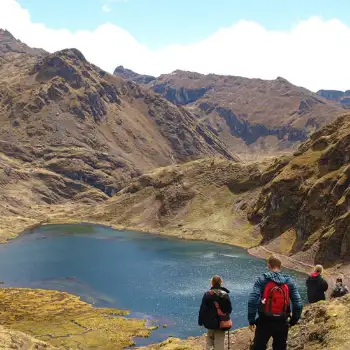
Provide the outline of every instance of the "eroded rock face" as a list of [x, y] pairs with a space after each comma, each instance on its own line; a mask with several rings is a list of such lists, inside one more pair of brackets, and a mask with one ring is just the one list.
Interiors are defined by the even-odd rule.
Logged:
[[122, 66], [118, 66], [114, 71], [113, 75], [118, 76], [119, 76], [125, 79], [127, 79], [139, 84], [146, 84], [150, 83], [156, 79], [154, 76], [139, 74], [129, 69], [127, 69]]
[[339, 103], [342, 107], [346, 108], [350, 108], [350, 90], [345, 91], [333, 90], [318, 90], [317, 94], [327, 99], [328, 100], [333, 101]]
[[[224, 76], [213, 74], [204, 75], [200, 73], [177, 70], [170, 74], [164, 74], [149, 83], [143, 83], [145, 87], [161, 95], [174, 104], [184, 106], [196, 114], [198, 119], [227, 144], [230, 150], [243, 153], [259, 152], [272, 153], [295, 148], [317, 129], [329, 122], [334, 120], [344, 111], [341, 107], [328, 101], [322, 97], [307, 90], [293, 85], [285, 79], [279, 77], [275, 80], [268, 81], [259, 79], [250, 79], [232, 76]], [[134, 78], [127, 74], [119, 73], [117, 68], [115, 74], [132, 80]]]
[[349, 219], [350, 211], [350, 115], [344, 115], [335, 122], [315, 133], [283, 167], [270, 182], [266, 184], [249, 216], [251, 221], [259, 224], [265, 242], [277, 237], [288, 230], [293, 228], [297, 233], [297, 240], [294, 247], [294, 252], [311, 247], [314, 242], [320, 239], [320, 246], [316, 255], [316, 262], [324, 263], [328, 266], [348, 259], [350, 255], [348, 240], [350, 233]]

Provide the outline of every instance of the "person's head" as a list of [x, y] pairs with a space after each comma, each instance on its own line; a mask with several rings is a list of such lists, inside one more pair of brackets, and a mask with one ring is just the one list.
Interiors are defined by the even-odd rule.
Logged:
[[338, 277], [336, 280], [337, 285], [338, 284], [342, 284], [343, 283], [342, 278]]
[[210, 282], [211, 286], [212, 287], [217, 288], [221, 287], [223, 283], [223, 279], [220, 276], [216, 275], [212, 277]]
[[321, 265], [316, 265], [314, 269], [314, 272], [319, 273], [321, 276], [323, 273], [323, 266]]
[[267, 262], [268, 269], [271, 271], [279, 271], [281, 268], [282, 264], [280, 259], [273, 255], [271, 256], [270, 256]]

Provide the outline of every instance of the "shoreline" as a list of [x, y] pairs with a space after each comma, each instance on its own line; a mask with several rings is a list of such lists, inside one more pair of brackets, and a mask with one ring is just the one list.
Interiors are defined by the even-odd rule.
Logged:
[[185, 233], [179, 228], [168, 228], [156, 230], [155, 229], [142, 227], [117, 225], [109, 223], [105, 223], [98, 221], [88, 220], [53, 218], [48, 218], [45, 220], [41, 220], [36, 223], [23, 228], [20, 232], [13, 233], [6, 239], [0, 242], [0, 244], [5, 244], [25, 234], [35, 230], [43, 226], [56, 225], [94, 225], [115, 230], [119, 230], [134, 231], [146, 234], [158, 235], [169, 238], [173, 238], [183, 240], [202, 242], [208, 242], [227, 245], [239, 248], [246, 250], [249, 255], [265, 260], [272, 254], [278, 256], [282, 261], [282, 266], [288, 269], [296, 271], [301, 273], [308, 274], [313, 267], [313, 265], [308, 264], [290, 257], [286, 255], [274, 252], [261, 245], [254, 246], [245, 244], [236, 244], [232, 242], [231, 237], [226, 237], [225, 232], [222, 232], [223, 236], [219, 237], [219, 239], [214, 239], [210, 236], [205, 238], [201, 237], [203, 232], [204, 231], [198, 229], [192, 230], [188, 229]]
[[[309, 274], [312, 270], [314, 266], [286, 255], [269, 250], [264, 245], [243, 244], [239, 244], [233, 238], [223, 231], [192, 229], [186, 228], [185, 231], [179, 227], [161, 228], [157, 229], [148, 227], [130, 226], [119, 225], [113, 223], [82, 219], [76, 219], [57, 217], [51, 217], [49, 216], [29, 225], [22, 227], [15, 232], [10, 233], [7, 238], [1, 241], [0, 244], [5, 244], [19, 237], [27, 232], [30, 232], [42, 226], [57, 225], [95, 225], [116, 230], [121, 230], [134, 231], [147, 234], [152, 234], [175, 239], [223, 244], [244, 249], [248, 254], [257, 258], [266, 260], [269, 256], [273, 254], [277, 256], [281, 259], [283, 267], [292, 270], [305, 274]], [[343, 270], [336, 271], [336, 267], [325, 269], [324, 276], [329, 284], [329, 288], [332, 288], [335, 283], [336, 277], [342, 276], [345, 282], [350, 286], [350, 275], [341, 272]], [[203, 237], [207, 231], [213, 233]]]
[[[246, 248], [218, 240], [199, 239], [198, 234], [191, 235], [191, 238], [182, 236], [180, 229], [175, 234], [166, 230], [160, 230], [156, 232], [153, 230], [149, 230], [137, 228], [125, 227], [118, 225], [104, 224], [100, 222], [96, 222], [90, 221], [69, 219], [65, 220], [59, 219], [49, 219], [47, 220], [43, 220], [34, 225], [30, 225], [20, 233], [6, 242], [10, 243], [13, 239], [18, 238], [23, 235], [34, 231], [42, 226], [57, 225], [96, 225], [102, 227], [118, 230], [138, 231], [139, 233], [158, 235], [169, 238], [202, 242], [209, 242], [234, 246], [243, 249], [250, 255], [260, 259], [265, 259], [272, 254], [273, 254], [281, 258], [283, 267], [289, 269], [305, 274], [308, 273], [313, 266], [285, 255], [276, 253], [267, 249], [263, 246], [259, 246], [250, 248]], [[141, 346], [137, 344], [137, 337], [134, 338], [136, 346], [132, 348], [139, 349], [151, 349], [153, 345], [158, 343], [151, 343]], [[180, 343], [188, 341], [188, 338], [179, 338]], [[232, 329], [232, 332], [237, 331], [243, 328]], [[192, 338], [201, 338], [200, 336], [198, 337], [189, 337]], [[169, 339], [164, 339], [164, 343]], [[328, 272], [326, 276], [328, 281]], [[154, 329], [151, 329], [152, 334]], [[140, 318], [139, 318], [139, 320], [145, 320]]]

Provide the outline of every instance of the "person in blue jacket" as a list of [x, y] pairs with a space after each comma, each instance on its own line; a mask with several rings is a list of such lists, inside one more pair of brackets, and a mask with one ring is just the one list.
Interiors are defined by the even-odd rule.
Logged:
[[[253, 290], [249, 297], [248, 306], [248, 318], [250, 331], [255, 331], [253, 350], [266, 350], [267, 344], [270, 338], [273, 337], [273, 350], [286, 350], [289, 327], [294, 325], [298, 322], [302, 312], [302, 301], [296, 285], [293, 279], [289, 276], [281, 272], [281, 260], [272, 255], [268, 260], [267, 264], [269, 271], [258, 277], [254, 285]], [[272, 304], [279, 298], [280, 294], [285, 303], [285, 312], [275, 313], [266, 311], [267, 306], [270, 302], [270, 311], [279, 307]], [[277, 294], [272, 298], [273, 292]], [[267, 288], [271, 288], [266, 292]], [[290, 303], [292, 306], [290, 309]]]

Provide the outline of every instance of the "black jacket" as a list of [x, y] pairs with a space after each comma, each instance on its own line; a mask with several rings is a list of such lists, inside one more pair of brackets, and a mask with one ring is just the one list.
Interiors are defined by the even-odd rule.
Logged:
[[208, 329], [214, 330], [219, 329], [219, 320], [214, 302], [218, 302], [222, 312], [229, 314], [232, 312], [232, 308], [230, 299], [229, 295], [230, 291], [223, 287], [214, 287], [209, 291], [204, 294], [200, 308], [199, 314], [198, 321], [199, 326], [203, 326]]
[[313, 273], [307, 278], [306, 282], [307, 290], [307, 294], [309, 303], [315, 303], [321, 300], [325, 300], [326, 298], [325, 293], [328, 289], [328, 284], [325, 279], [323, 279], [321, 275]]

